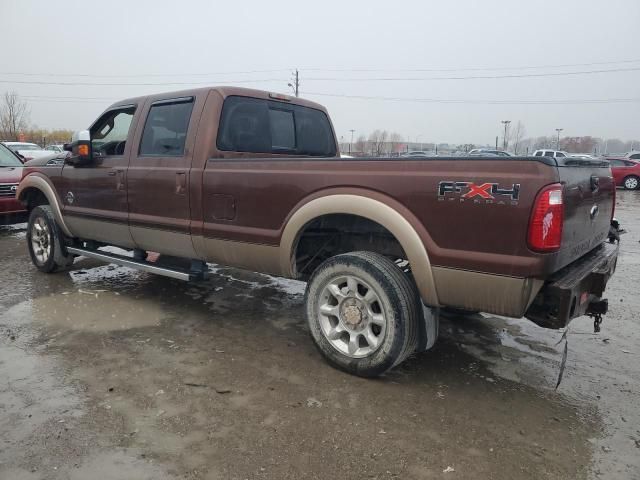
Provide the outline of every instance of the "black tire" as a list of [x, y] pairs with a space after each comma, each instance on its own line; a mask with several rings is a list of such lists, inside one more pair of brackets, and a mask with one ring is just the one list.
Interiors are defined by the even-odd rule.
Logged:
[[623, 187], [628, 190], [632, 190], [639, 189], [640, 187], [640, 178], [637, 176], [633, 175], [629, 175], [623, 179]]
[[[363, 377], [376, 377], [404, 361], [417, 348], [419, 322], [422, 315], [421, 302], [414, 282], [393, 261], [379, 254], [368, 252], [353, 252], [335, 256], [326, 260], [315, 270], [308, 283], [305, 296], [306, 312], [311, 335], [317, 347], [329, 364], [348, 373]], [[320, 306], [328, 306], [327, 299], [334, 296], [327, 290], [347, 277], [354, 278], [359, 282], [355, 291], [368, 292], [368, 286], [374, 291], [375, 300], [372, 305], [384, 319], [384, 326], [377, 338], [378, 346], [370, 352], [359, 358], [355, 357], [333, 345], [343, 342], [346, 350], [352, 335], [358, 338], [357, 344], [363, 341], [368, 344], [364, 333], [342, 328], [348, 325], [344, 308], [349, 302], [344, 302], [350, 298], [364, 299], [369, 293], [352, 294], [348, 286], [339, 294], [348, 293], [335, 306], [338, 315], [325, 315], [320, 312]], [[372, 310], [359, 306], [357, 311], [358, 325], [352, 328], [375, 328], [374, 322], [368, 319]], [[328, 322], [333, 322], [343, 330], [338, 334], [346, 337], [335, 337], [330, 341], [326, 332]], [[368, 320], [370, 327], [363, 327]]]
[[45, 273], [50, 273], [63, 270], [72, 265], [75, 257], [67, 252], [65, 246], [65, 238], [57, 224], [50, 205], [42, 205], [34, 208], [30, 213], [27, 230], [27, 243], [29, 252], [32, 262], [37, 269]]

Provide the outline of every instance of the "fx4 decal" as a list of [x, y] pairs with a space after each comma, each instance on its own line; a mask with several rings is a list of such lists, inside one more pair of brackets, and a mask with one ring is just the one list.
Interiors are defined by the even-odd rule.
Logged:
[[520, 184], [512, 184], [510, 188], [501, 188], [499, 183], [487, 183], [477, 184], [472, 182], [458, 181], [440, 181], [438, 187], [438, 201], [457, 201], [461, 203], [468, 201], [475, 203], [492, 204], [506, 204], [517, 205], [520, 191]]

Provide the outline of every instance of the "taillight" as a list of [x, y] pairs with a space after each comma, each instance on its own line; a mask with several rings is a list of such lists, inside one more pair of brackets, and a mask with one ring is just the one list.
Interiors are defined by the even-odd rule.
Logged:
[[558, 183], [549, 185], [543, 188], [538, 194], [535, 201], [529, 224], [528, 241], [529, 248], [535, 251], [542, 252], [551, 252], [560, 249], [562, 237], [564, 216], [563, 189], [562, 185]]

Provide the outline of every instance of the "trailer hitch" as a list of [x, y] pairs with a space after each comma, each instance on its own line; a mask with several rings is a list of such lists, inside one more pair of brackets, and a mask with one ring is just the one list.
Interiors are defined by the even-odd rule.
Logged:
[[594, 333], [599, 333], [601, 330], [601, 324], [603, 319], [603, 315], [607, 313], [608, 309], [608, 299], [602, 299], [597, 301], [590, 303], [586, 313], [590, 317], [594, 318]]

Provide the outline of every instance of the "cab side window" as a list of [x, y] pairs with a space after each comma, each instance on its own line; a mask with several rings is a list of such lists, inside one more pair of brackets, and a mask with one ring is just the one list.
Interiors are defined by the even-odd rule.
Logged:
[[152, 104], [146, 120], [139, 151], [140, 156], [180, 157], [184, 155], [186, 137], [193, 107], [193, 97], [159, 101]]
[[135, 106], [127, 106], [125, 107], [113, 109], [105, 113], [90, 129], [90, 134], [92, 150], [95, 154], [108, 156], [113, 155], [123, 155], [129, 131], [135, 111]]

